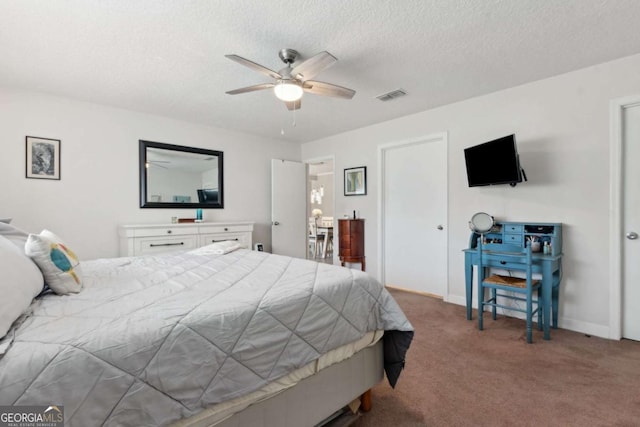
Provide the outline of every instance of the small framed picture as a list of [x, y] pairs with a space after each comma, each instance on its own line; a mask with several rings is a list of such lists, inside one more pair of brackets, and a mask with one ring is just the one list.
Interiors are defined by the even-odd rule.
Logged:
[[26, 178], [43, 179], [60, 180], [60, 160], [61, 140], [28, 136], [26, 138]]
[[364, 167], [359, 167], [344, 169], [344, 195], [347, 196], [362, 195], [366, 195], [366, 166], [362, 166]]

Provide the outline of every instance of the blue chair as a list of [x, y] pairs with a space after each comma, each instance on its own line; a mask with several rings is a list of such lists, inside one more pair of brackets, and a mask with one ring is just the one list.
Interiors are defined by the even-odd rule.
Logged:
[[[542, 330], [541, 281], [532, 279], [532, 252], [529, 244], [525, 248], [511, 244], [483, 244], [479, 238], [477, 247], [478, 255], [478, 329], [483, 331], [483, 316], [486, 305], [492, 307], [492, 318], [496, 321], [496, 308], [501, 308], [526, 313], [526, 326], [527, 342], [532, 344], [532, 331], [533, 317], [537, 314], [537, 324], [538, 330]], [[501, 261], [501, 268], [510, 271], [521, 271], [525, 273], [524, 278], [494, 274], [488, 276], [484, 262], [493, 256], [499, 256]], [[525, 308], [515, 305], [506, 305], [498, 303], [498, 297], [524, 302]], [[490, 298], [485, 300], [485, 289], [490, 289]], [[532, 299], [535, 291], [537, 299]], [[534, 303], [536, 307], [534, 311], [533, 307]]]

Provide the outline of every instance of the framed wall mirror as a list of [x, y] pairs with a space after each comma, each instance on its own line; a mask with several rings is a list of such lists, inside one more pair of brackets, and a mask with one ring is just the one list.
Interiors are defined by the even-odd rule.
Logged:
[[139, 145], [140, 191], [140, 208], [224, 208], [223, 173], [223, 152], [219, 151], [140, 140]]

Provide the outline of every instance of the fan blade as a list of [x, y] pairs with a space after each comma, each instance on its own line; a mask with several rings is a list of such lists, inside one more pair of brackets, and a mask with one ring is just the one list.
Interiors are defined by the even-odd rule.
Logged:
[[325, 51], [323, 51], [304, 61], [291, 70], [291, 76], [303, 81], [312, 78], [325, 69], [336, 62], [337, 62], [337, 58]]
[[147, 165], [150, 166], [158, 167], [164, 169], [168, 169], [168, 167], [160, 165], [155, 162], [147, 162]]
[[228, 58], [239, 63], [240, 64], [266, 75], [271, 77], [275, 79], [281, 79], [282, 77], [280, 74], [272, 70], [254, 62], [234, 54], [224, 56]]
[[245, 93], [255, 91], [272, 88], [275, 85], [272, 83], [267, 83], [263, 84], [260, 84], [247, 87], [241, 88], [235, 90], [227, 91], [226, 94], [228, 94], [232, 95]]
[[301, 99], [300, 99], [296, 101], [285, 102], [286, 105], [288, 110], [296, 110], [301, 108]]
[[323, 82], [315, 81], [308, 81], [310, 80], [304, 82], [303, 86], [303, 90], [308, 93], [325, 96], [330, 96], [343, 98], [348, 99], [352, 99], [356, 92], [354, 90], [336, 85]]

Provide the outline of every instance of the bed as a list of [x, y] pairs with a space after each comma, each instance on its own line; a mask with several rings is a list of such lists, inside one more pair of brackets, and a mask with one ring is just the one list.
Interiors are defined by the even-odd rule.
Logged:
[[413, 336], [413, 328], [389, 293], [375, 279], [360, 271], [239, 248], [221, 248], [216, 244], [194, 250], [153, 256], [89, 260], [75, 266], [75, 274], [82, 277], [82, 290], [64, 295], [49, 293], [39, 296], [13, 324], [0, 343], [0, 405], [64, 405], [65, 426], [167, 426], [316, 425], [381, 380], [383, 365], [389, 381], [394, 386], [404, 365], [404, 357]]

